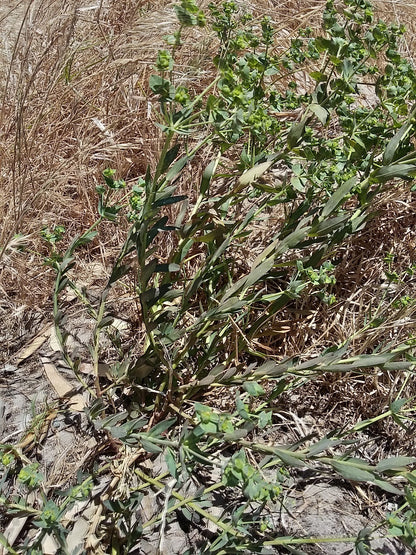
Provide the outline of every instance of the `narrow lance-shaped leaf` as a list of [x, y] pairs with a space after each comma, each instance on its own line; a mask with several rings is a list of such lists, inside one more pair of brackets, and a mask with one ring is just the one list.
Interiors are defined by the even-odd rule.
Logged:
[[104, 317], [97, 325], [97, 329], [101, 329], [110, 326], [114, 321], [114, 317], [110, 316], [106, 316], [108, 317]]
[[215, 159], [211, 161], [205, 169], [202, 176], [200, 188], [200, 194], [203, 195], [207, 192], [210, 185], [212, 179], [215, 173], [218, 163], [220, 159], [220, 153]]
[[372, 177], [376, 179], [381, 182], [384, 182], [394, 178], [406, 178], [413, 177], [416, 173], [416, 164], [391, 164], [393, 165], [384, 166], [378, 169], [372, 173]]
[[356, 368], [361, 368], [370, 367], [381, 366], [398, 356], [396, 353], [380, 353], [378, 354], [361, 355], [354, 357], [335, 362], [341, 367], [350, 363], [354, 364]]
[[174, 454], [172, 450], [168, 447], [165, 451], [164, 455], [165, 457], [165, 461], [170, 474], [173, 478], [177, 479], [178, 477], [178, 471], [176, 462]]
[[156, 201], [167, 198], [173, 195], [176, 190], [176, 185], [169, 185], [171, 186], [166, 186], [162, 188], [155, 193], [154, 201]]
[[390, 457], [386, 459], [380, 461], [376, 466], [376, 470], [380, 472], [384, 472], [390, 470], [401, 470], [405, 467], [412, 464], [416, 463], [416, 457], [399, 456], [397, 457]]
[[157, 261], [156, 259], [152, 259], [143, 269], [141, 275], [141, 280], [142, 282], [147, 284], [151, 277], [154, 272], [156, 271]]
[[171, 181], [177, 177], [188, 162], [191, 158], [190, 156], [186, 155], [173, 164], [173, 165], [166, 175], [166, 181]]
[[165, 420], [158, 423], [150, 429], [148, 433], [146, 435], [153, 437], [157, 437], [163, 433], [173, 425], [177, 420], [176, 418], [172, 418]]
[[177, 203], [187, 199], [188, 197], [185, 195], [177, 195], [179, 196], [174, 196], [157, 200], [153, 205], [154, 207], [158, 207], [165, 206]]
[[159, 287], [155, 288], [151, 288], [142, 293], [140, 296], [141, 301], [145, 303], [149, 308], [155, 304], [159, 300], [166, 295], [166, 293], [171, 289], [171, 284], [163, 284]]
[[311, 237], [321, 237], [333, 232], [337, 230], [349, 221], [350, 217], [349, 214], [341, 214], [331, 218], [327, 218], [326, 220], [313, 224], [308, 234], [310, 238]]
[[305, 238], [307, 234], [310, 230], [310, 226], [307, 227], [299, 228], [294, 231], [282, 240], [276, 249], [276, 254], [280, 255], [284, 253], [288, 250], [292, 248], [296, 248]]
[[357, 181], [357, 177], [354, 176], [343, 183], [338, 188], [331, 196], [325, 205], [322, 211], [321, 215], [321, 219], [324, 219], [328, 216], [335, 210], [336, 210], [355, 185]]
[[401, 127], [389, 142], [385, 150], [383, 158], [383, 165], [389, 165], [394, 159], [401, 142], [409, 135], [412, 130], [414, 123], [413, 119], [416, 113], [416, 105], [409, 115], [408, 121]]
[[333, 439], [326, 437], [311, 445], [308, 449], [308, 456], [315, 456], [329, 449], [332, 449], [339, 445], [343, 443], [343, 441], [339, 439]]
[[130, 267], [126, 265], [116, 264], [113, 268], [112, 272], [109, 279], [109, 283], [110, 285], [114, 283], [123, 277], [130, 271]]
[[179, 142], [172, 147], [172, 148], [168, 150], [163, 161], [162, 172], [163, 174], [168, 169], [177, 156], [180, 146]]
[[399, 495], [403, 496], [404, 492], [386, 480], [383, 480], [379, 478], [375, 477], [372, 483], [377, 486], [384, 490], [395, 495]]
[[59, 281], [58, 285], [56, 289], [56, 293], [60, 293], [61, 291], [65, 289], [70, 282], [69, 278], [65, 277], [64, 277]]
[[256, 165], [245, 172], [241, 176], [238, 181], [239, 185], [243, 187], [249, 185], [260, 177], [273, 165], [274, 161], [267, 161]]
[[238, 291], [247, 289], [264, 278], [271, 269], [274, 263], [273, 258], [268, 258], [261, 264], [255, 267], [250, 273], [239, 280], [228, 289], [223, 297], [223, 301], [224, 301], [237, 293]]
[[231, 297], [217, 307], [206, 312], [204, 318], [213, 320], [224, 317], [226, 315], [231, 314], [237, 312], [243, 308], [247, 304], [246, 300], [242, 301], [237, 297]]
[[307, 121], [307, 119], [305, 118], [301, 121], [293, 124], [288, 133], [287, 142], [290, 149], [294, 148], [299, 142], [301, 138], [304, 133]]
[[142, 436], [140, 439], [141, 444], [144, 450], [149, 453], [158, 454], [162, 452], [162, 448], [154, 443], [150, 440], [147, 438]]
[[86, 232], [80, 236], [75, 238], [70, 245], [67, 251], [67, 252], [71, 256], [75, 249], [92, 241], [96, 236], [98, 232], [94, 230], [93, 230]]
[[365, 464], [365, 460], [360, 463], [350, 460], [344, 461], [324, 459], [326, 463], [327, 462], [341, 475], [348, 480], [357, 481], [374, 481], [375, 477], [371, 467]]
[[304, 460], [305, 456], [285, 449], [277, 448], [273, 448], [273, 453], [279, 457], [283, 462], [289, 466], [294, 467], [301, 468], [305, 466]]
[[279, 376], [285, 373], [288, 369], [290, 365], [289, 361], [279, 364], [271, 360], [264, 363], [253, 371], [253, 376], [258, 377], [267, 377], [265, 376], [274, 377]]

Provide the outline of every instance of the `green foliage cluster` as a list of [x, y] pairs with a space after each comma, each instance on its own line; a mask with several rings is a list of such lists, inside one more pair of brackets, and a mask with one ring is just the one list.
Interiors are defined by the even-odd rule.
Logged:
[[[165, 138], [156, 169], [149, 168], [131, 189], [110, 168], [104, 171], [104, 183], [97, 188], [99, 219], [60, 256], [55, 246], [64, 231], [59, 227], [43, 233], [54, 249], [48, 263], [55, 268], [54, 313], [57, 335], [66, 361], [95, 398], [87, 413], [97, 435], [112, 437], [129, 449], [141, 449], [150, 456], [164, 455], [169, 474], [154, 478], [135, 468], [141, 486], [131, 489], [128, 497], [116, 493], [107, 503], [106, 537], [113, 551], [123, 545], [127, 553], [147, 531], [179, 511], [188, 520], [209, 519], [218, 532], [200, 553], [270, 552], [273, 547], [301, 544], [303, 540], [283, 537], [266, 507], [283, 501], [293, 469], [305, 467], [330, 472], [347, 480], [368, 482], [406, 500], [402, 508], [385, 519], [391, 533], [414, 546], [414, 474], [406, 468], [416, 462], [413, 457], [399, 456], [374, 465], [353, 455], [361, 433], [378, 420], [390, 418], [403, 427], [412, 414], [412, 400], [396, 398], [384, 414], [360, 423], [351, 430], [335, 431], [323, 438], [302, 438], [297, 444], [277, 447], [264, 440], [266, 431], [273, 427], [275, 402], [284, 393], [325, 372], [359, 374], [374, 366], [391, 371], [411, 371], [414, 360], [409, 353], [413, 342], [396, 347], [383, 346], [376, 352], [358, 356], [349, 353], [349, 345], [335, 345], [314, 359], [279, 359], [256, 346], [266, 331], [273, 333], [273, 325], [281, 310], [309, 296], [333, 306], [337, 247], [365, 227], [375, 200], [398, 179], [410, 181], [416, 173], [416, 156], [414, 149], [416, 78], [410, 64], [398, 54], [402, 28], [377, 21], [367, 0], [328, 1], [323, 16], [323, 34], [316, 36], [306, 27], [284, 52], [270, 18], [256, 19], [231, 1], [209, 7], [207, 15], [191, 0], [183, 0], [175, 9], [179, 22], [178, 31], [166, 37], [167, 48], [159, 52], [149, 86], [158, 103], [157, 123]], [[94, 241], [103, 221], [117, 222], [123, 213], [131, 224], [98, 302], [94, 304], [70, 277], [77, 249]], [[102, 337], [114, 322], [114, 304], [108, 309], [109, 294], [118, 284], [126, 284], [134, 271], [134, 290], [146, 336], [140, 354], [121, 348], [121, 337], [114, 337], [120, 357], [110, 368], [111, 379], [99, 377]], [[204, 90], [197, 93], [175, 77], [175, 57], [182, 45], [185, 28], [208, 26], [220, 45], [213, 61], [217, 75]], [[86, 384], [67, 348], [59, 296], [69, 287], [96, 322], [91, 350], [96, 387]], [[45, 498], [43, 507], [36, 510], [22, 499], [2, 499], [10, 515], [16, 510], [31, 516], [34, 525], [53, 532], [64, 549], [67, 530], [59, 524], [61, 516], [78, 496], [88, 497], [92, 481], [103, 471], [98, 468], [95, 475], [84, 477], [57, 502]], [[166, 510], [151, 522], [131, 524], [146, 487], [168, 494]], [[40, 487], [37, 467], [25, 464], [11, 446], [3, 446], [3, 462], [24, 488]], [[212, 153], [199, 182], [188, 185], [192, 198], [176, 192], [198, 154]], [[278, 208], [286, 214], [255, 253], [256, 224]], [[202, 395], [232, 385], [238, 391], [226, 410], [197, 401]], [[218, 518], [208, 511], [218, 490], [236, 502]], [[186, 486], [204, 470], [216, 477], [209, 486], [201, 480], [195, 494], [186, 497]], [[347, 541], [355, 542], [360, 553], [369, 553], [373, 529]], [[399, 474], [408, 484], [406, 492], [395, 486], [389, 478]], [[168, 235], [173, 250], [161, 256], [161, 242]], [[309, 76], [303, 90], [296, 80], [298, 70]], [[253, 253], [252, 259], [239, 264], [239, 252]], [[276, 166], [283, 177], [272, 177]], [[128, 385], [129, 396], [121, 394]]]

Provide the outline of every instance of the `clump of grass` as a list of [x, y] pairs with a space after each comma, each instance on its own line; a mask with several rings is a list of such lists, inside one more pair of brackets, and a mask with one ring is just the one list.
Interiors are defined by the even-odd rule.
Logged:
[[[91, 495], [92, 482], [105, 472], [112, 472], [111, 490], [99, 509], [108, 516], [93, 531], [102, 541], [103, 550], [130, 550], [157, 525], [163, 531], [170, 515], [178, 511], [185, 519], [203, 518], [215, 528], [214, 538], [200, 552], [221, 553], [245, 551], [266, 553], [268, 549], [320, 542], [318, 538], [288, 538], [268, 514], [270, 506], [281, 504], [298, 468], [372, 486], [404, 500], [400, 508], [383, 520], [392, 535], [414, 546], [414, 457], [401, 450], [392, 457], [372, 456], [362, 447], [363, 437], [381, 423], [410, 432], [414, 408], [411, 394], [414, 337], [389, 333], [398, 317], [412, 318], [412, 299], [403, 293], [414, 268], [394, 269], [394, 255], [386, 253], [383, 260], [386, 287], [377, 297], [376, 306], [364, 306], [362, 287], [357, 302], [342, 279], [343, 257], [361, 242], [377, 219], [376, 210], [403, 180], [409, 189], [416, 170], [416, 155], [413, 147], [416, 85], [413, 69], [398, 53], [398, 39], [404, 29], [374, 20], [371, 4], [354, 0], [326, 3], [321, 34], [302, 28], [283, 52], [272, 19], [245, 13], [232, 1], [203, 10], [191, 0], [184, 0], [174, 8], [179, 26], [167, 36], [149, 77], [150, 92], [158, 103], [156, 119], [161, 147], [146, 163], [138, 180], [130, 180], [131, 168], [105, 169], [102, 183], [97, 183], [98, 217], [62, 251], [59, 246], [64, 230], [55, 226], [42, 232], [51, 247], [47, 262], [56, 273], [53, 302], [56, 333], [65, 361], [84, 385], [79, 362], [67, 348], [61, 299], [64, 291], [71, 289], [95, 324], [90, 352], [93, 371], [88, 412], [91, 427], [98, 438], [106, 437], [116, 452], [114, 466], [103, 461], [92, 475], [82, 476], [59, 503], [54, 496], [44, 498], [40, 509], [6, 495], [2, 499], [7, 511], [27, 514], [39, 531], [35, 543], [21, 545], [22, 552], [39, 547], [46, 534], [51, 532], [64, 550], [68, 530], [62, 523], [70, 505]], [[375, 413], [350, 416], [350, 424], [303, 437], [284, 445], [265, 441], [279, 413], [279, 401], [313, 390], [322, 395], [326, 384], [347, 382], [353, 397], [353, 385], [379, 379], [388, 392]], [[129, 227], [98, 297], [93, 300], [76, 281], [76, 254], [85, 245], [92, 249], [101, 230], [108, 236], [123, 220]], [[213, 60], [215, 73], [200, 91], [176, 72], [177, 56], [185, 50], [186, 39], [207, 25], [217, 37], [218, 48]], [[22, 492], [38, 490], [44, 478], [12, 445], [3, 446], [6, 480], [16, 476]], [[135, 319], [142, 342], [127, 346], [112, 325], [119, 309], [118, 293], [128, 288], [137, 306]], [[147, 522], [135, 522], [143, 491], [163, 492], [166, 499], [162, 512]], [[167, 472], [155, 478], [137, 463], [160, 454], [165, 460]], [[345, 539], [365, 554], [378, 530], [378, 526]], [[105, 355], [101, 340], [109, 330], [117, 360], [109, 360], [106, 378], [98, 371]], [[208, 509], [219, 492], [233, 500], [219, 518]], [[362, 103], [362, 83], [373, 90], [372, 102]], [[68, 86], [76, 68], [73, 61], [64, 73]], [[300, 71], [307, 76], [302, 87], [292, 77]], [[123, 478], [116, 470], [117, 459], [125, 459]], [[336, 335], [322, 319], [332, 319], [338, 329]], [[193, 480], [198, 482], [195, 495], [186, 495]], [[348, 308], [340, 308], [343, 291], [347, 292]], [[351, 316], [353, 302], [358, 303], [357, 317]], [[100, 118], [95, 123], [102, 131], [107, 129]], [[405, 485], [399, 488], [392, 477], [399, 477]], [[341, 322], [349, 310], [349, 323]]]

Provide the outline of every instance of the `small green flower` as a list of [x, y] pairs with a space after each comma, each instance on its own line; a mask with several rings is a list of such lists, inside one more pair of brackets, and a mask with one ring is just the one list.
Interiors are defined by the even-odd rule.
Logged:
[[158, 53], [157, 60], [155, 66], [158, 71], [162, 72], [167, 71], [171, 71], [173, 68], [174, 63], [171, 54], [166, 50], [160, 50]]
[[38, 472], [37, 471], [39, 467], [39, 463], [33, 463], [22, 468], [18, 475], [18, 480], [23, 484], [30, 489], [36, 488], [44, 479], [44, 475]]

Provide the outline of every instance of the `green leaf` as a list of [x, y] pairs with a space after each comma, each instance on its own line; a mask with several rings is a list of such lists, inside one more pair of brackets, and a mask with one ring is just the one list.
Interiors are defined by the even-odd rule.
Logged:
[[236, 409], [240, 417], [244, 419], [244, 420], [248, 420], [250, 419], [250, 415], [247, 410], [247, 406], [241, 399], [239, 395], [237, 395], [236, 400]]
[[321, 219], [324, 219], [328, 216], [335, 210], [336, 210], [350, 192], [355, 185], [357, 181], [357, 177], [352, 177], [343, 183], [331, 196], [325, 205], [322, 211], [321, 215]]
[[316, 81], [319, 82], [324, 82], [327, 80], [327, 76], [323, 72], [319, 71], [311, 71], [309, 75]]
[[220, 153], [215, 159], [211, 161], [205, 169], [201, 178], [200, 193], [201, 195], [205, 195], [210, 185], [212, 179], [215, 173], [218, 163], [220, 159]]
[[382, 353], [378, 354], [361, 355], [334, 362], [341, 368], [344, 368], [351, 363], [355, 368], [361, 368], [381, 366], [390, 361], [397, 356], [395, 353]]
[[244, 186], [250, 185], [251, 183], [255, 181], [265, 173], [273, 164], [275, 160], [270, 160], [272, 161], [267, 161], [259, 164], [251, 168], [242, 174], [238, 181], [239, 185]]
[[100, 216], [110, 221], [115, 221], [118, 214], [121, 208], [120, 206], [102, 206], [100, 201], [99, 203], [98, 210]]
[[320, 105], [315, 103], [313, 103], [309, 105], [308, 109], [312, 112], [313, 112], [320, 122], [324, 125], [328, 122], [329, 112], [324, 108]]
[[56, 292], [59, 293], [63, 290], [70, 284], [70, 280], [66, 277], [63, 277], [59, 282]]
[[264, 395], [265, 392], [258, 382], [252, 381], [247, 381], [243, 383], [243, 387], [246, 392], [250, 395], [256, 397], [263, 395]]
[[151, 288], [142, 293], [140, 296], [141, 301], [146, 303], [149, 308], [162, 298], [169, 292], [171, 288], [171, 284], [163, 284], [159, 287], [155, 288]]
[[178, 143], [168, 150], [163, 161], [162, 169], [162, 173], [166, 172], [169, 167], [175, 159], [176, 158], [180, 148], [180, 144]]
[[263, 411], [259, 414], [258, 419], [258, 426], [261, 430], [272, 424], [272, 411]]
[[78, 237], [73, 240], [73, 241], [69, 247], [67, 253], [72, 254], [75, 249], [83, 245], [90, 243], [96, 236], [98, 232], [93, 230], [85, 233]]
[[365, 463], [365, 461], [355, 462], [355, 458], [353, 461], [349, 460], [345, 461], [333, 460], [328, 461], [331, 466], [341, 475], [348, 480], [357, 481], [374, 481], [375, 477], [372, 471], [370, 466]]
[[210, 371], [208, 375], [196, 383], [199, 386], [204, 386], [209, 385], [214, 382], [222, 383], [228, 379], [232, 378], [236, 372], [236, 367], [227, 368], [224, 364], [219, 364], [221, 365], [216, 366]]
[[260, 377], [267, 376], [274, 377], [279, 376], [283, 374], [287, 371], [289, 364], [278, 364], [272, 360], [266, 362], [253, 371], [254, 375]]
[[295, 230], [282, 240], [281, 240], [276, 249], [276, 255], [280, 255], [286, 252], [288, 249], [295, 248], [301, 243], [303, 242], [307, 234], [310, 230], [310, 227], [300, 228]]
[[178, 20], [182, 26], [188, 27], [195, 26], [198, 24], [198, 20], [196, 16], [184, 7], [181, 5], [175, 5], [174, 8]]
[[391, 372], [395, 372], [404, 370], [409, 369], [409, 367], [415, 364], [409, 361], [398, 361], [396, 362], [386, 363], [383, 367], [384, 370]]
[[166, 99], [173, 98], [175, 91], [174, 87], [171, 84], [169, 80], [165, 79], [158, 75], [154, 74], [150, 76], [149, 83], [150, 89], [156, 94], [160, 95], [161, 97]]
[[380, 472], [384, 472], [388, 470], [403, 470], [407, 466], [416, 463], [416, 457], [398, 456], [396, 457], [391, 457], [383, 460], [379, 462], [376, 466], [376, 470]]
[[416, 105], [409, 115], [409, 119], [398, 131], [389, 142], [385, 150], [383, 157], [383, 163], [385, 166], [391, 164], [394, 159], [401, 142], [409, 135], [413, 128], [414, 124], [413, 118], [416, 114]]
[[311, 237], [321, 237], [333, 232], [342, 226], [342, 224], [347, 223], [350, 218], [350, 214], [340, 214], [340, 215], [321, 221], [319, 221], [313, 224], [308, 234]]
[[154, 259], [147, 264], [145, 266], [142, 271], [142, 275], [141, 278], [142, 282], [147, 284], [153, 274], [156, 270], [157, 265], [157, 261], [158, 260]]
[[237, 297], [232, 297], [223, 302], [219, 306], [215, 308], [211, 311], [207, 312], [207, 316], [210, 315], [211, 319], [215, 319], [218, 316], [222, 316], [230, 314], [237, 312], [243, 308], [247, 304], [247, 300], [241, 300]]
[[130, 267], [125, 265], [116, 264], [113, 268], [109, 280], [109, 284], [112, 284], [119, 280], [119, 279], [123, 277], [130, 271]]
[[[405, 475], [405, 477], [412, 486], [416, 487], [416, 475], [412, 472], [406, 472]], [[0, 445], [0, 449], [2, 446], [3, 445]]]
[[[128, 414], [127, 410], [122, 412], [118, 413], [109, 416], [103, 419], [94, 421], [94, 425], [97, 430], [104, 428], [106, 429], [110, 429], [127, 418]], [[146, 424], [148, 420], [144, 420], [144, 424]]]
[[150, 429], [147, 435], [150, 437], [155, 437], [159, 436], [163, 433], [174, 424], [177, 420], [177, 418], [171, 418], [166, 420], [165, 420], [158, 423], [153, 427]]
[[249, 480], [247, 484], [244, 488], [243, 492], [246, 497], [251, 500], [256, 499], [260, 492], [261, 485], [255, 481], [253, 480]]
[[178, 264], [172, 263], [168, 263], [170, 264], [157, 264], [155, 268], [156, 273], [157, 272], [161, 272], [165, 273], [176, 272], [180, 271], [180, 267]]
[[394, 178], [405, 178], [414, 177], [416, 172], [416, 164], [391, 164], [393, 165], [384, 166], [380, 168], [373, 172], [372, 177], [376, 178], [379, 182], [384, 182]]
[[304, 456], [300, 455], [296, 456], [295, 453], [285, 449], [285, 450], [278, 448], [274, 448], [273, 451], [283, 462], [289, 466], [294, 467], [302, 468], [306, 465], [303, 460]]
[[239, 291], [243, 289], [247, 289], [257, 283], [264, 278], [272, 268], [274, 264], [273, 258], [269, 258], [257, 266], [252, 269], [248, 275], [240, 279], [228, 289], [223, 297], [223, 301], [234, 295]]
[[188, 198], [187, 195], [177, 195], [179, 196], [174, 196], [166, 198], [161, 199], [154, 202], [153, 206], [156, 207], [166, 206], [180, 202]]
[[207, 233], [203, 235], [197, 236], [193, 238], [193, 241], [197, 243], [200, 242], [206, 243], [210, 243], [217, 239], [222, 239], [220, 238], [224, 236], [224, 230], [220, 228], [215, 228], [214, 230]]
[[191, 157], [187, 155], [185, 155], [173, 164], [173, 165], [166, 175], [166, 181], [171, 181], [177, 177], [185, 166], [190, 161]]
[[172, 450], [168, 447], [165, 451], [165, 459], [168, 470], [172, 477], [176, 479], [178, 478], [178, 472], [175, 457]]
[[315, 456], [329, 449], [331, 449], [342, 443], [342, 440], [335, 440], [328, 438], [324, 438], [311, 445], [308, 449], [308, 456]]
[[408, 403], [409, 399], [397, 399], [390, 405], [390, 409], [393, 413], [398, 414], [404, 406]]
[[355, 550], [358, 555], [370, 555], [371, 550], [370, 543], [369, 539], [373, 531], [373, 530], [369, 528], [364, 529], [360, 530], [355, 545]]
[[218, 432], [218, 427], [216, 423], [212, 422], [207, 422], [203, 423], [203, 422], [199, 424], [199, 427], [203, 430], [205, 434], [213, 434], [217, 432]]
[[[166, 224], [168, 222], [168, 218], [169, 217], [165, 216], [164, 217], [157, 221], [151, 228], [147, 234], [147, 242], [146, 247], [148, 247], [158, 234], [161, 231], [166, 231], [168, 227]], [[138, 250], [140, 255], [140, 250], [138, 245]], [[138, 234], [138, 238], [140, 238], [140, 234]]]
[[171, 196], [173, 196], [173, 194], [176, 190], [176, 185], [169, 185], [171, 186], [166, 186], [157, 191], [155, 195], [154, 200], [156, 201], [167, 198]]
[[108, 317], [104, 317], [97, 325], [97, 329], [101, 329], [109, 326], [113, 324], [114, 320], [114, 317], [110, 316], [106, 316]]
[[229, 442], [234, 442], [247, 436], [250, 431], [251, 430], [243, 429], [245, 428], [241, 428], [230, 432], [224, 433], [223, 438], [224, 441]]
[[393, 494], [402, 496], [404, 493], [403, 491], [399, 489], [389, 482], [385, 480], [380, 479], [376, 477], [373, 481], [374, 485], [378, 486], [379, 487], [385, 491]]
[[288, 147], [291, 149], [295, 147], [299, 142], [304, 133], [307, 121], [305, 117], [302, 121], [292, 124], [288, 134], [287, 141]]
[[144, 437], [140, 437], [140, 441], [143, 448], [146, 452], [153, 453], [157, 454], [162, 452], [162, 448]]

